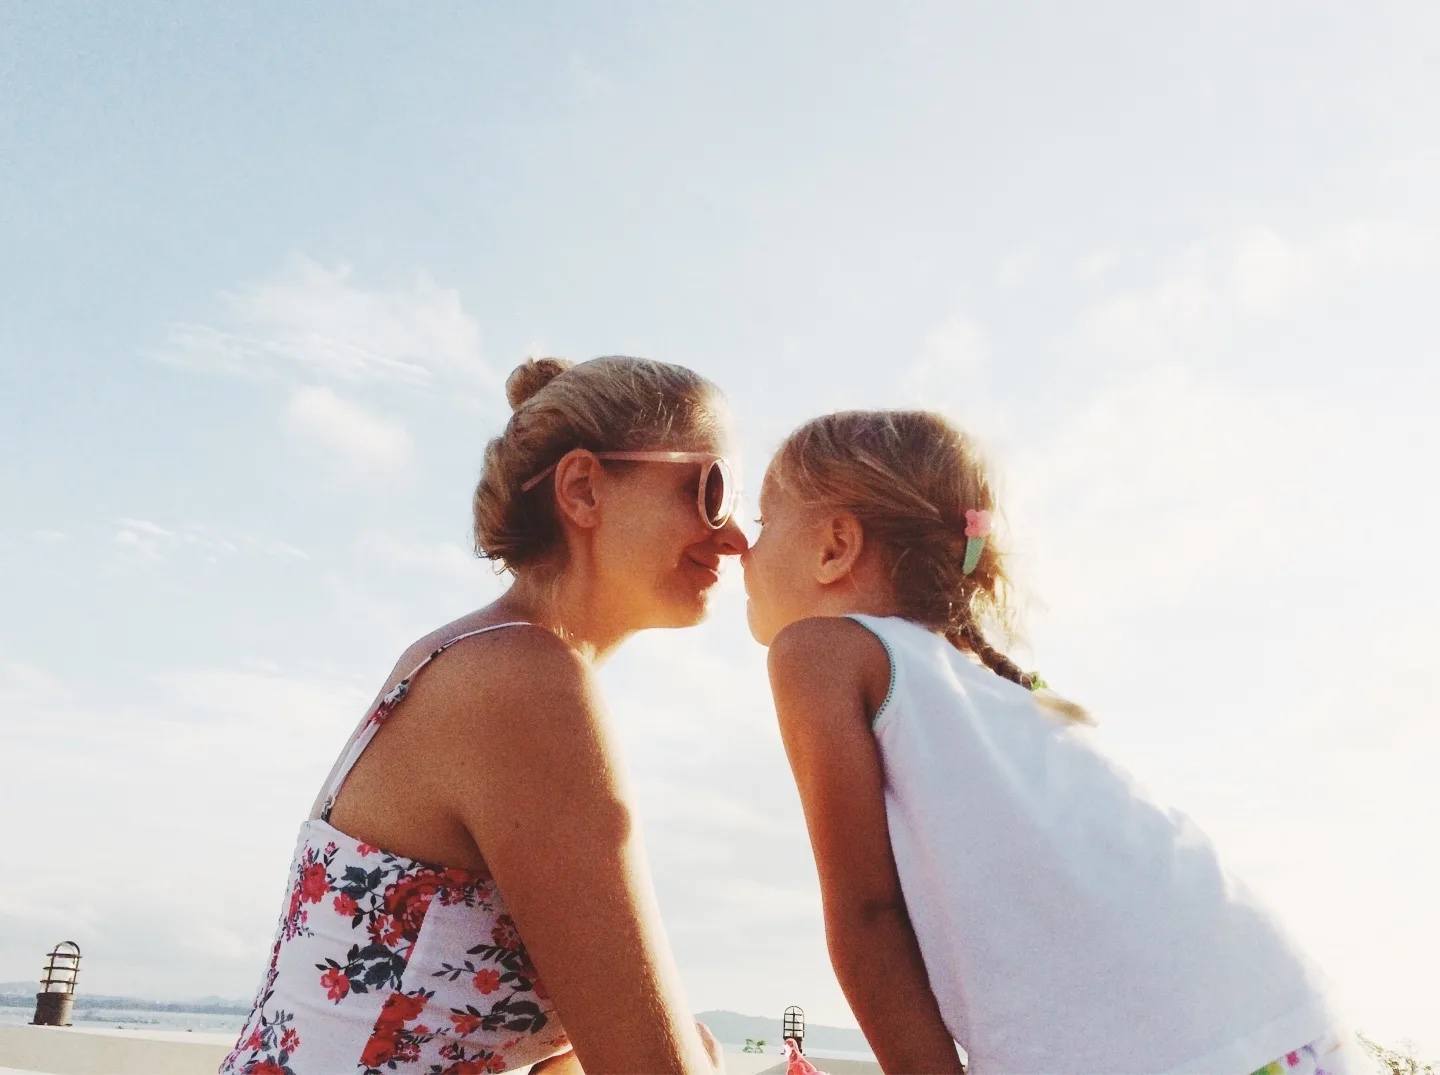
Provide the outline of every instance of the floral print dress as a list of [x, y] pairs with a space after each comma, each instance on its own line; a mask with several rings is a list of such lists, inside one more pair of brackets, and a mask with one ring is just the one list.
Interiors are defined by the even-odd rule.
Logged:
[[360, 842], [330, 825], [328, 818], [340, 786], [374, 735], [405, 696], [414, 677], [448, 647], [465, 638], [513, 624], [505, 623], [462, 634], [446, 641], [383, 697], [355, 732], [327, 784], [319, 813], [302, 824], [267, 971], [238, 1041], [219, 1069], [219, 1075], [467, 1075], [525, 1067], [561, 1051], [569, 1044], [493, 879], [484, 873], [421, 863]]

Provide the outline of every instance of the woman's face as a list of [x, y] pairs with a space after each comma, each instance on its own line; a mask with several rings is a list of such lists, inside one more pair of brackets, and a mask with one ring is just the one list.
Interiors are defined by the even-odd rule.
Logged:
[[[748, 545], [734, 517], [718, 530], [709, 529], [696, 505], [702, 463], [641, 462], [618, 465], [607, 461], [602, 524], [595, 533], [595, 552], [607, 580], [607, 603], [635, 628], [691, 626], [704, 618], [725, 556], [742, 554]], [[723, 434], [684, 446], [686, 450], [727, 455], [729, 438]]]
[[742, 556], [747, 596], [747, 619], [752, 636], [762, 645], [768, 646], [783, 627], [814, 613], [823, 589], [814, 574], [823, 538], [821, 521], [767, 473], [760, 497], [761, 534]]

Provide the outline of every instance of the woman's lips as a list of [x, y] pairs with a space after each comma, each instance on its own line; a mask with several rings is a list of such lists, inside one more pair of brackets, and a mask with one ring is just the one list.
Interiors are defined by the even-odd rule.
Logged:
[[719, 575], [719, 566], [718, 562], [713, 565], [693, 560], [690, 560], [690, 564], [709, 577], [712, 583], [718, 581]]

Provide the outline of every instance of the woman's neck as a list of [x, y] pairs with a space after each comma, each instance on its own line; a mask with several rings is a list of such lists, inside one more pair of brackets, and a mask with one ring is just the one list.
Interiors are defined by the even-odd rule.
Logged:
[[563, 574], [557, 578], [541, 582], [525, 575], [519, 576], [509, 589], [485, 610], [506, 619], [523, 620], [546, 627], [578, 651], [586, 660], [595, 665], [603, 664], [619, 645], [636, 631], [633, 627], [616, 625], [614, 616], [596, 599], [596, 595]]

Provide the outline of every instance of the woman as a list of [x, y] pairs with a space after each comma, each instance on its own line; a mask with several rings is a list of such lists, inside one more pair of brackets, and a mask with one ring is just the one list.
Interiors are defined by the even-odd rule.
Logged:
[[476, 551], [512, 572], [515, 582], [499, 600], [431, 633], [407, 650], [337, 762], [301, 832], [269, 967], [250, 1017], [220, 1075], [334, 1075], [346, 1071], [446, 1075], [511, 1069], [543, 1061], [544, 1071], [713, 1073], [723, 1067], [713, 1037], [692, 1023], [661, 922], [623, 768], [594, 680], [593, 668], [638, 629], [695, 625], [703, 616], [723, 556], [743, 553], [746, 541], [732, 515], [735, 489], [719, 390], [688, 369], [641, 359], [610, 356], [574, 366], [557, 358], [525, 362], [506, 381], [513, 414], [503, 434], [489, 442], [474, 499]]

